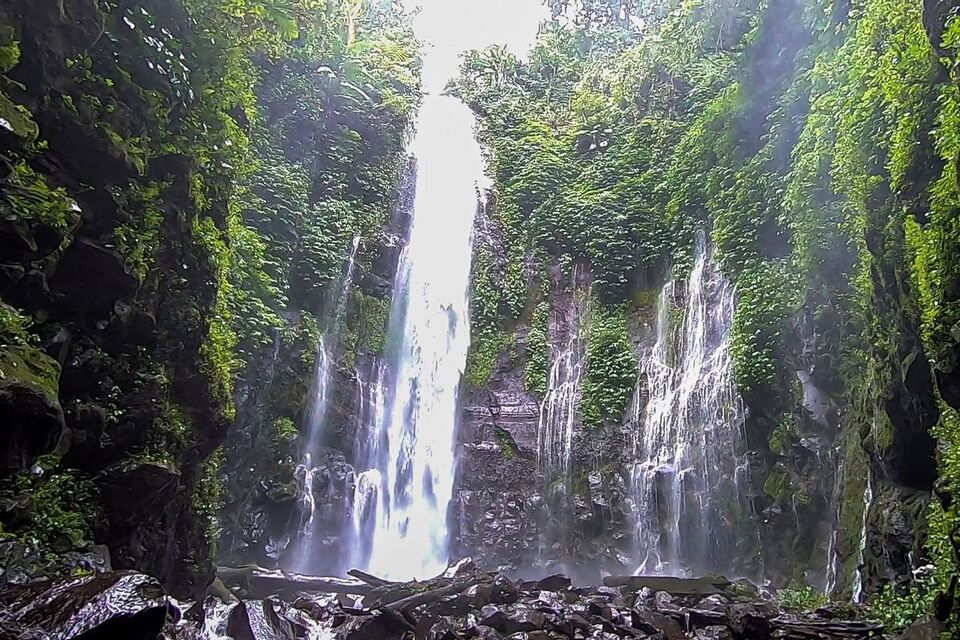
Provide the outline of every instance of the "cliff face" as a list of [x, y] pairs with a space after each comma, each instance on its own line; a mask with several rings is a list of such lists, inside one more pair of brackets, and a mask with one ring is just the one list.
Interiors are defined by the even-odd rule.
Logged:
[[[141, 69], [118, 86], [79, 80], [76, 61], [83, 60], [89, 74], [109, 74], [129, 51], [123, 48], [138, 36], [104, 37], [114, 20], [92, 1], [45, 5], [7, 2], [1, 12], [8, 46], [18, 46], [19, 63], [9, 71], [3, 101], [23, 127], [4, 128], [3, 268], [2, 287], [5, 341], [21, 343], [3, 351], [4, 394], [8, 458], [3, 481], [41, 459], [38, 474], [50, 474], [58, 462], [68, 471], [51, 479], [56, 488], [44, 495], [56, 505], [34, 503], [32, 508], [54, 519], [43, 525], [68, 531], [39, 533], [39, 537], [67, 535], [53, 544], [70, 548], [91, 532], [111, 549], [114, 567], [148, 570], [177, 591], [190, 591], [208, 580], [211, 567], [201, 559], [209, 556], [203, 521], [191, 502], [203, 480], [203, 463], [221, 441], [230, 422], [230, 411], [211, 376], [207, 351], [217, 288], [208, 284], [217, 277], [210, 247], [198, 241], [190, 215], [195, 203], [187, 186], [198, 170], [190, 156], [158, 153], [147, 167], [120, 136], [140, 136], [154, 119], [145, 95], [138, 93], [149, 74]], [[164, 240], [148, 273], [120, 249], [122, 230], [151, 215], [157, 223], [153, 232]], [[214, 225], [225, 200], [215, 197], [201, 218]], [[155, 201], [147, 202], [139, 189], [155, 189]], [[107, 115], [91, 104], [118, 106]], [[23, 512], [3, 524], [15, 530]], [[32, 323], [30, 339], [16, 331]]]
[[[208, 3], [67, 1], [48, 3], [11, 0], [0, 3], [0, 412], [3, 417], [0, 512], [3, 582], [112, 566], [149, 572], [175, 594], [195, 597], [212, 581], [225, 472], [232, 482], [230, 500], [247, 507], [253, 494], [270, 493], [265, 507], [245, 513], [254, 541], [274, 530], [291, 500], [296, 421], [314, 360], [324, 291], [340, 270], [343, 252], [356, 233], [369, 234], [372, 261], [393, 207], [403, 162], [405, 134], [419, 94], [415, 43], [392, 7], [371, 7], [352, 17], [354, 25], [376, 25], [384, 31], [352, 36], [393, 53], [389, 66], [374, 54], [348, 61], [340, 28], [344, 6], [330, 2], [327, 13], [307, 9], [300, 2], [246, 3], [228, 10]], [[349, 94], [348, 69], [365, 75], [364, 104]], [[239, 530], [226, 546], [250, 544]], [[255, 445], [257, 456], [231, 455]]]
[[[572, 433], [569, 492], [550, 485], [557, 479], [546, 478], [538, 460], [540, 453], [541, 404], [536, 394], [525, 389], [523, 368], [504, 353], [497, 362], [486, 388], [466, 392], [458, 444], [459, 464], [452, 515], [452, 550], [455, 555], [473, 557], [478, 563], [523, 576], [544, 575], [561, 570], [585, 579], [595, 579], [601, 569], [611, 572], [629, 570], [631, 539], [627, 485], [629, 481], [626, 452], [630, 450], [629, 435], [618, 426], [588, 431], [577, 421]], [[570, 299], [558, 299], [558, 308], [570, 306]]]
[[[302, 524], [304, 491], [310, 491], [324, 534], [319, 572], [335, 575], [353, 567], [344, 567], [350, 548], [349, 530], [354, 506], [358, 440], [371, 419], [371, 394], [378, 393], [376, 372], [382, 369], [391, 296], [401, 254], [410, 230], [416, 171], [415, 161], [409, 160], [400, 184], [397, 202], [387, 225], [372, 236], [361, 239], [355, 259], [355, 271], [339, 329], [331, 325], [329, 302], [321, 313], [329, 329], [332, 362], [322, 436], [323, 460], [314, 461], [321, 472], [305, 487], [301, 456], [308, 429], [316, 375], [314, 366], [318, 353], [305, 352], [303, 344], [285, 348], [279, 340], [241, 378], [237, 393], [238, 418], [226, 442], [226, 497], [222, 514], [224, 532], [220, 550], [222, 562], [240, 564], [253, 561], [265, 566], [282, 565]], [[284, 429], [276, 430], [278, 420]], [[296, 316], [289, 320], [296, 327]]]
[[[783, 370], [776, 394], [738, 393], [719, 420], [742, 420], [744, 442], [737, 469], [743, 483], [739, 505], [728, 504], [723, 520], [743, 518], [724, 560], [744, 574], [773, 580], [777, 584], [810, 584], [839, 598], [861, 597], [888, 584], [906, 582], [922, 560], [935, 466], [930, 429], [937, 421], [930, 368], [919, 346], [914, 304], [900, 279], [878, 277], [875, 283], [877, 326], [894, 339], [868, 347], [855, 335], [864, 319], [851, 317], [841, 300], [844, 284], [836, 277], [811, 295], [803, 309], [787, 321]], [[488, 379], [478, 388], [467, 378], [459, 446], [460, 464], [453, 514], [453, 554], [472, 556], [485, 565], [534, 575], [557, 567], [586, 576], [636, 570], [643, 562], [644, 515], [635, 492], [639, 460], [636, 440], [654, 427], [643, 423], [642, 414], [663, 381], [649, 376], [643, 366], [657, 340], [657, 290], [648, 289], [628, 313], [629, 344], [639, 363], [632, 401], [619, 418], [585, 426], [582, 383], [578, 389], [571, 441], [569, 494], [558, 489], [543, 460], [550, 373], [544, 372], [545, 388], [532, 388], [530, 372], [540, 319], [526, 313], [509, 331], [508, 346], [498, 351]], [[561, 274], [545, 293], [551, 311], [541, 332], [548, 353], [555, 353], [564, 344], [564, 319], [576, 314], [577, 287], [564, 286]], [[485, 269], [484, 253], [503, 261], [502, 233], [489, 209], [477, 222], [478, 266]], [[687, 292], [679, 289], [672, 308], [680, 324], [688, 321]], [[658, 495], [661, 522], [669, 518], [669, 495]], [[699, 385], [716, 384], [704, 370]], [[657, 475], [661, 492], [669, 475]], [[711, 427], [707, 442], [722, 435]]]

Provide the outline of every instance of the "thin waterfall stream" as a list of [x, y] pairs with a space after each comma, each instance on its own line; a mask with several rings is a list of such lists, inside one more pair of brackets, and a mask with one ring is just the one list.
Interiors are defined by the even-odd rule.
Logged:
[[318, 474], [323, 472], [324, 468], [319, 459], [326, 425], [326, 418], [329, 402], [328, 398], [331, 376], [334, 368], [338, 336], [353, 282], [357, 254], [361, 239], [358, 234], [353, 240], [346, 255], [343, 275], [338, 287], [333, 290], [332, 311], [328, 317], [326, 329], [318, 344], [312, 391], [307, 416], [307, 436], [300, 463], [297, 468], [296, 475], [301, 485], [299, 492], [301, 502], [300, 523], [295, 535], [291, 567], [294, 571], [309, 572], [313, 564], [316, 537], [323, 533], [317, 519], [316, 501], [313, 487]]
[[636, 554], [639, 573], [686, 575], [702, 571], [729, 570], [738, 540], [754, 538], [755, 530], [746, 493], [746, 445], [743, 431], [744, 409], [733, 380], [730, 344], [735, 300], [733, 288], [720, 272], [702, 232], [696, 238], [693, 266], [686, 281], [668, 281], [659, 294], [654, 331], [656, 340], [640, 360], [641, 385], [636, 394], [633, 412], [635, 461], [632, 483], [636, 512]]
[[546, 392], [541, 405], [538, 429], [538, 467], [547, 482], [568, 490], [571, 470], [571, 451], [574, 429], [577, 423], [583, 382], [587, 367], [586, 354], [587, 331], [589, 319], [590, 289], [582, 265], [575, 265], [570, 285], [569, 302], [561, 307], [555, 306], [551, 316], [551, 350]]

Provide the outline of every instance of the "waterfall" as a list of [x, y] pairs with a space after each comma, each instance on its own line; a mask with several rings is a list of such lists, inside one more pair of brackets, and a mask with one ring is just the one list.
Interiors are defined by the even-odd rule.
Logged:
[[364, 470], [357, 474], [353, 499], [353, 511], [348, 533], [351, 542], [350, 566], [366, 567], [369, 562], [381, 496], [387, 494], [383, 485], [384, 479], [379, 470], [384, 461], [383, 454], [387, 449], [387, 443], [383, 441], [386, 417], [386, 368], [380, 358], [373, 357], [367, 369], [357, 371], [358, 391], [358, 422], [356, 430], [357, 439], [354, 446], [354, 458], [357, 468]]
[[742, 571], [734, 565], [738, 539], [750, 538], [750, 502], [745, 494], [747, 470], [743, 404], [733, 382], [730, 342], [735, 301], [733, 289], [718, 269], [702, 233], [697, 236], [693, 267], [686, 282], [669, 281], [658, 297], [654, 344], [640, 357], [640, 380], [633, 408], [635, 464], [631, 478], [636, 511], [638, 572], [679, 575], [705, 571]]
[[401, 579], [434, 576], [447, 566], [447, 512], [453, 489], [455, 428], [458, 416], [458, 392], [469, 343], [468, 292], [472, 245], [472, 228], [478, 205], [478, 185], [484, 178], [481, 150], [473, 135], [474, 118], [466, 106], [450, 96], [428, 94], [422, 105], [412, 151], [418, 163], [411, 236], [403, 252], [394, 290], [390, 322], [390, 350], [387, 373], [373, 385], [383, 388], [382, 415], [366, 436], [370, 442], [362, 447], [367, 467], [359, 475], [354, 515], [355, 538], [353, 562], [383, 577]]
[[353, 281], [356, 258], [360, 242], [360, 235], [354, 237], [346, 258], [341, 281], [333, 291], [332, 302], [325, 333], [320, 337], [315, 358], [315, 367], [310, 401], [308, 406], [306, 443], [303, 448], [301, 461], [294, 473], [299, 485], [300, 507], [300, 523], [295, 535], [291, 569], [300, 572], [308, 572], [313, 564], [312, 560], [315, 550], [314, 542], [321, 532], [317, 518], [316, 497], [314, 493], [314, 482], [318, 474], [323, 472], [323, 466], [319, 464], [318, 456], [322, 447], [326, 418], [329, 402], [328, 395], [337, 340]]
[[832, 518], [827, 553], [824, 593], [831, 596], [836, 588], [839, 575], [839, 559], [838, 542], [840, 523], [840, 509], [842, 497], [842, 493], [846, 464], [846, 459], [836, 448], [831, 456], [832, 460], [839, 460], [835, 474], [833, 491], [831, 499], [832, 503]]
[[858, 563], [853, 576], [852, 599], [854, 603], [864, 603], [866, 576], [866, 553], [868, 537], [869, 512], [874, 499], [872, 474], [868, 468], [866, 485], [863, 496], [863, 510], [858, 552]]
[[590, 293], [581, 267], [577, 265], [573, 269], [571, 300], [567, 309], [560, 300], [555, 304], [551, 317], [550, 362], [546, 392], [541, 405], [538, 427], [538, 469], [544, 481], [569, 490], [571, 467], [571, 452], [573, 432], [577, 419], [583, 381], [586, 371], [586, 322], [589, 312]]

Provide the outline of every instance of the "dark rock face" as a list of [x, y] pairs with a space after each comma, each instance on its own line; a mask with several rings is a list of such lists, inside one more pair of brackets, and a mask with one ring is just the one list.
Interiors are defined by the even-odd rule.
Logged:
[[91, 577], [67, 580], [33, 587], [11, 589], [0, 594], [0, 638], [46, 638], [96, 640], [110, 640], [118, 638], [133, 640], [154, 640], [163, 628], [167, 614], [167, 600], [159, 583], [146, 575], [130, 572], [118, 572]]
[[[147, 63], [135, 48], [141, 37], [131, 29], [115, 30], [111, 25], [124, 9], [88, 0], [66, 0], [54, 3], [12, 2], [0, 8], [0, 21], [12, 31], [4, 37], [19, 42], [20, 61], [11, 71], [1, 107], [15, 101], [37, 123], [32, 135], [4, 136], [0, 144], [9, 155], [0, 176], [6, 190], [16, 163], [37, 179], [37, 212], [16, 210], [6, 198], [0, 207], [0, 295], [31, 319], [40, 354], [20, 355], [6, 349], [0, 357], [0, 411], [3, 415], [1, 472], [4, 476], [52, 450], [65, 431], [60, 468], [98, 477], [106, 499], [100, 541], [109, 544], [119, 566], [149, 570], [184, 595], [202, 590], [214, 573], [204, 526], [194, 499], [205, 462], [222, 441], [230, 421], [229, 392], [222, 393], [208, 364], [218, 290], [217, 258], [196, 238], [195, 223], [215, 227], [230, 195], [217, 183], [207, 211], [199, 211], [189, 186], [198, 169], [191, 158], [144, 150], [139, 154], [124, 145], [157, 126], [159, 106], [144, 98], [146, 77], [127, 63], [132, 54], [140, 67]], [[143, 234], [139, 226], [152, 214], [158, 217], [155, 245], [140, 257], [150, 264], [138, 264], [119, 236]], [[71, 62], [81, 56], [113, 83], [96, 88], [79, 81]], [[157, 29], [166, 24], [186, 42], [191, 36], [172, 24], [185, 18], [156, 5]], [[160, 453], [171, 470], [171, 477], [143, 462]], [[144, 187], [163, 184], [147, 198], [136, 195]], [[104, 105], [102, 111], [74, 107], [94, 102]], [[24, 366], [11, 368], [8, 361], [15, 356]], [[58, 212], [44, 219], [43, 207]], [[30, 371], [31, 381], [13, 371]], [[31, 136], [45, 143], [31, 147]]]
[[571, 494], [546, 486], [538, 470], [538, 433], [541, 408], [535, 395], [525, 390], [523, 370], [512, 364], [506, 354], [502, 354], [485, 390], [471, 391], [464, 400], [458, 446], [459, 465], [452, 509], [452, 554], [473, 556], [481, 566], [524, 574], [543, 574], [559, 567], [585, 580], [598, 578], [600, 568], [621, 572], [632, 538], [625, 475], [629, 446], [619, 425], [586, 431], [578, 423], [573, 430]]
[[0, 380], [0, 414], [4, 417], [0, 432], [0, 479], [8, 477], [12, 473], [26, 468], [40, 455], [53, 451], [59, 441], [64, 429], [64, 416], [57, 397], [60, 368], [58, 363], [41, 352], [25, 347], [7, 347], [0, 354], [0, 371], [4, 372]]
[[112, 570], [109, 549], [104, 545], [90, 545], [86, 549], [68, 552], [52, 557], [38, 553], [34, 547], [15, 540], [6, 540], [0, 543], [0, 589], [13, 585], [24, 585], [36, 581], [38, 576], [86, 575], [93, 573], [104, 573]]
[[508, 566], [517, 570], [527, 565], [537, 554], [542, 525], [546, 517], [545, 504], [537, 489], [537, 433], [540, 408], [535, 398], [524, 390], [522, 372], [498, 369], [486, 390], [472, 393], [465, 399], [458, 447], [459, 463], [453, 510], [457, 529], [453, 549], [458, 555], [470, 555], [486, 566]]
[[[180, 473], [162, 464], [144, 462], [119, 465], [102, 475], [99, 482], [107, 528], [101, 535], [110, 548], [114, 567], [120, 569], [138, 569], [147, 571], [161, 579], [175, 590], [189, 593], [206, 587], [206, 577], [193, 572], [184, 572], [181, 564], [186, 556], [206, 553], [201, 521], [191, 511]], [[182, 540], [192, 540], [193, 548], [185, 548]]]
[[[70, 308], [72, 312], [80, 314], [91, 324], [102, 321], [109, 321], [122, 301], [130, 302], [136, 294], [140, 283], [129, 271], [122, 256], [116, 251], [105, 246], [101, 243], [87, 238], [78, 238], [65, 252], [50, 280], [50, 295], [53, 303]], [[90, 282], [97, 282], [98, 286], [92, 289], [87, 286]]]

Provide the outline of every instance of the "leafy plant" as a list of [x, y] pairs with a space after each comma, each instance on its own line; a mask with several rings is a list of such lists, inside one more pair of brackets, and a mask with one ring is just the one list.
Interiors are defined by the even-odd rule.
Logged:
[[898, 633], [914, 622], [930, 612], [934, 594], [929, 581], [917, 581], [903, 588], [888, 584], [878, 593], [873, 595], [868, 601], [866, 613], [868, 618], [881, 622], [889, 633]]
[[778, 590], [777, 595], [777, 599], [781, 607], [787, 610], [799, 613], [808, 613], [826, 605], [829, 600], [826, 594], [807, 585]]

